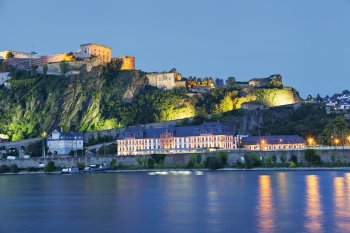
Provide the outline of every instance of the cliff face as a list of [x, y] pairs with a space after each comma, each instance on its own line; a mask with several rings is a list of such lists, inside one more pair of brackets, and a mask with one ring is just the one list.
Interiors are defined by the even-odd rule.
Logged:
[[[78, 75], [66, 77], [62, 76], [49, 76], [38, 74], [34, 71], [29, 72], [19, 71], [13, 71], [10, 90], [0, 86], [0, 134], [8, 135], [12, 141], [39, 136], [45, 132], [49, 132], [58, 127], [62, 127], [67, 131], [95, 131], [141, 124], [180, 119], [202, 114], [222, 113], [239, 107], [241, 103], [254, 100], [260, 101], [269, 106], [294, 103], [300, 100], [297, 92], [291, 88], [282, 88], [268, 89], [264, 88], [250, 89], [242, 95], [238, 94], [238, 90], [233, 91], [227, 90], [217, 90], [210, 94], [192, 96], [187, 94], [186, 89], [182, 88], [167, 91], [148, 86], [148, 81], [144, 72], [136, 70], [118, 71], [111, 66], [101, 67], [95, 67], [89, 72], [83, 72]], [[231, 124], [241, 133], [251, 132], [259, 123], [263, 122], [261, 113], [252, 113], [246, 112], [243, 118], [232, 118]], [[275, 118], [284, 117], [284, 115], [277, 112], [268, 117]]]
[[254, 135], [258, 135], [260, 130], [261, 135], [297, 134], [302, 136], [317, 135], [322, 132], [330, 117], [326, 113], [324, 105], [314, 104], [301, 104], [298, 106], [284, 106], [276, 107], [264, 110], [246, 111], [239, 111], [233, 114], [227, 116], [224, 120], [228, 126], [233, 129], [235, 134], [239, 134], [243, 135], [247, 134]]
[[[130, 97], [134, 97], [144, 87], [146, 83], [141, 71], [122, 71], [113, 73], [104, 71], [102, 67], [96, 67], [92, 72], [70, 77], [44, 76], [35, 74], [29, 74], [18, 71], [11, 82], [11, 91], [0, 87], [0, 132], [7, 134], [14, 140], [41, 135], [44, 131], [49, 132], [55, 128], [61, 126], [67, 130], [78, 130], [82, 131], [89, 130], [101, 129], [105, 128], [106, 118], [102, 115], [106, 111], [104, 103], [108, 102], [112, 98], [121, 102], [128, 92]], [[108, 121], [109, 127], [117, 127], [118, 123]]]

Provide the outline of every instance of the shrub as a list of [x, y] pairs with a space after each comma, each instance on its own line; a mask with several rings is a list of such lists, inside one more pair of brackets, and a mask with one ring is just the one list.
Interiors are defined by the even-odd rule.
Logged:
[[222, 168], [223, 166], [221, 162], [218, 157], [219, 156], [210, 156], [206, 157], [206, 158], [204, 162], [205, 167], [211, 169], [215, 170], [216, 169]]
[[147, 160], [147, 167], [150, 168], [154, 168], [155, 162], [155, 160], [151, 157], [150, 156]]
[[0, 168], [0, 173], [5, 173], [10, 172], [10, 167], [9, 167], [6, 165], [1, 165]]
[[250, 169], [252, 168], [261, 166], [262, 164], [259, 156], [255, 154], [250, 154], [252, 155], [246, 155], [244, 156], [245, 164], [246, 168]]
[[295, 162], [291, 161], [290, 161], [288, 166], [291, 168], [295, 168], [297, 165]]
[[152, 154], [151, 157], [154, 161], [155, 163], [159, 165], [163, 165], [164, 163], [165, 158], [165, 154]]
[[295, 163], [296, 165], [297, 163], [297, 156], [296, 155], [292, 155], [291, 154], [290, 161]]
[[11, 165], [10, 169], [11, 173], [18, 173], [19, 170], [17, 165], [16, 164], [12, 164], [14, 165]]
[[229, 154], [228, 152], [219, 152], [218, 155], [219, 161], [221, 162], [222, 166], [226, 166], [227, 164], [227, 162]]
[[146, 166], [147, 164], [148, 158], [144, 156], [138, 156], [136, 159], [137, 162], [139, 166]]
[[44, 167], [44, 171], [47, 172], [51, 172], [55, 171], [56, 168], [54, 162], [53, 161], [49, 161], [47, 165]]
[[315, 150], [313, 149], [308, 149], [304, 151], [306, 152], [305, 153], [304, 155], [305, 159], [308, 163], [315, 164], [319, 164], [321, 163], [321, 159], [319, 155], [317, 155]]
[[194, 162], [194, 164], [201, 164], [202, 160], [202, 155], [200, 154], [194, 154], [190, 157], [193, 158]]
[[286, 164], [285, 163], [287, 159], [285, 154], [281, 154], [280, 156], [280, 160], [282, 164]]
[[117, 169], [116, 168], [116, 159], [112, 159], [110, 163], [110, 168], [113, 170]]
[[193, 157], [191, 157], [188, 162], [186, 166], [186, 168], [194, 168], [194, 164], [195, 165], [193, 160], [191, 158]]

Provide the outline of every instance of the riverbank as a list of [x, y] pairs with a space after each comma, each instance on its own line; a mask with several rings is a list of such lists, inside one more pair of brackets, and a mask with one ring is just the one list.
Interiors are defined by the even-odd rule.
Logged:
[[[185, 171], [187, 174], [199, 172], [204, 172], [237, 171], [245, 171], [249, 172], [266, 171], [276, 172], [281, 171], [296, 171], [294, 172], [303, 171], [350, 171], [350, 167], [304, 167], [290, 168], [286, 167], [272, 168], [265, 168], [259, 167], [261, 168], [254, 168], [250, 169], [242, 168], [223, 168], [215, 170], [204, 168], [193, 169], [179, 168], [175, 169], [171, 168], [144, 169], [127, 169], [111, 170], [104, 172], [98, 172], [97, 174], [101, 174], [106, 173], [104, 174], [117, 173], [136, 173], [140, 172], [147, 173], [155, 173], [153, 175], [167, 175], [166, 172], [171, 175], [175, 175], [180, 174]], [[47, 175], [61, 175], [60, 171], [49, 172], [39, 171], [30, 172], [32, 171], [21, 171], [17, 173], [1, 173], [0, 175], [38, 175], [42, 174]], [[91, 174], [95, 174], [97, 173], [85, 173], [81, 171], [75, 175], [83, 174], [87, 175]]]

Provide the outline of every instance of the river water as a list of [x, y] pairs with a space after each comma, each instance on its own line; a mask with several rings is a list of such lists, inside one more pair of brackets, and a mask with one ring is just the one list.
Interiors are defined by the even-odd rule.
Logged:
[[193, 173], [187, 175], [150, 175], [146, 172], [76, 175], [0, 175], [0, 232], [36, 233], [41, 232], [187, 232], [329, 232], [350, 232], [350, 173], [338, 171], [219, 171], [215, 172]]

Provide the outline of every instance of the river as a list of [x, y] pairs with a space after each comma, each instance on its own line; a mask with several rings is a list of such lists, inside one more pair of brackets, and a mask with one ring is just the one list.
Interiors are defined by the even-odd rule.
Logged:
[[146, 172], [136, 172], [78, 175], [0, 175], [0, 232], [22, 233], [59, 232], [179, 232], [293, 232], [350, 232], [350, 173], [338, 171], [211, 171], [202, 173], [157, 175], [150, 175]]

